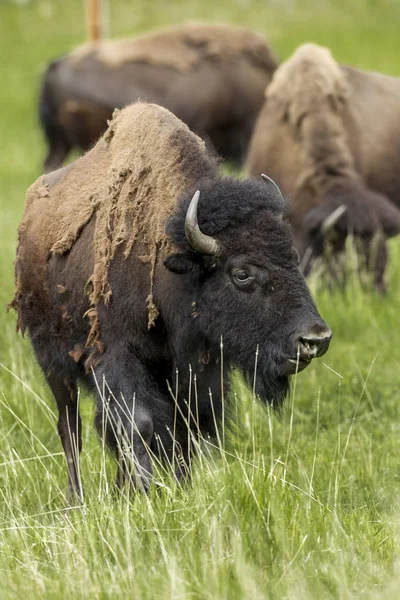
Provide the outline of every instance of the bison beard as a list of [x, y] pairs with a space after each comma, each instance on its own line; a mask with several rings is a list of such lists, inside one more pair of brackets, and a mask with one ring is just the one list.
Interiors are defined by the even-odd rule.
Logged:
[[[171, 461], [177, 453], [181, 459], [175, 473], [181, 476], [189, 459], [188, 429], [204, 434], [215, 434], [215, 419], [221, 413], [221, 369], [226, 391], [232, 368], [239, 368], [253, 381], [256, 347], [259, 351], [255, 389], [263, 401], [278, 405], [288, 392], [288, 375], [303, 367], [326, 351], [332, 334], [319, 316], [297, 264], [289, 227], [284, 218], [285, 204], [276, 186], [268, 183], [221, 178], [214, 160], [209, 157], [202, 142], [168, 111], [155, 105], [135, 104], [117, 113], [105, 135], [88, 154], [69, 166], [39, 179], [30, 189], [20, 227], [16, 265], [17, 291], [12, 305], [17, 311], [20, 330], [28, 329], [38, 361], [55, 396], [59, 413], [58, 429], [67, 459], [70, 495], [83, 498], [78, 463], [81, 446], [81, 426], [77, 402], [77, 381], [83, 382], [97, 394], [96, 427], [118, 457], [118, 487], [128, 480], [137, 488], [148, 489], [152, 478], [151, 451]], [[221, 367], [221, 337], [224, 349]]]
[[257, 395], [261, 398], [265, 398], [274, 407], [279, 408], [288, 394], [290, 386], [290, 378], [281, 374], [280, 371], [279, 357], [268, 351], [264, 353], [260, 352], [257, 362], [257, 367], [252, 369], [249, 373], [248, 378], [249, 385], [255, 384], [254, 388]]

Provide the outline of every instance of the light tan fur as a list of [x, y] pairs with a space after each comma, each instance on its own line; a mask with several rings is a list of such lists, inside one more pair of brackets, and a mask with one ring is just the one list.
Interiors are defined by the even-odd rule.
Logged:
[[[335, 224], [335, 247], [338, 252], [344, 248], [346, 236], [350, 233], [362, 238], [367, 262], [374, 270], [375, 284], [378, 289], [385, 290], [384, 273], [387, 259], [386, 238], [400, 233], [400, 144], [400, 80], [375, 73], [368, 73], [336, 64], [328, 49], [312, 44], [307, 44], [297, 49], [291, 58], [279, 67], [265, 93], [265, 101], [254, 130], [247, 160], [247, 171], [257, 177], [264, 171], [279, 184], [284, 194], [290, 198], [290, 219], [294, 229], [295, 242], [302, 258], [311, 256], [310, 252], [321, 252], [321, 236], [324, 224], [335, 211], [340, 210], [340, 216]], [[377, 251], [372, 242], [375, 235], [379, 239]]]
[[[260, 114], [250, 148], [248, 164], [251, 172], [255, 174], [257, 164], [264, 161], [264, 167], [271, 176], [276, 178], [286, 194], [293, 196], [306, 189], [315, 203], [328, 185], [332, 174], [347, 177], [358, 177], [356, 161], [353, 149], [359, 141], [349, 137], [349, 133], [344, 126], [344, 120], [348, 119], [348, 94], [346, 78], [340, 67], [334, 60], [329, 50], [312, 44], [307, 44], [300, 47], [287, 62], [282, 64], [277, 70], [270, 85], [266, 90], [266, 102]], [[284, 162], [284, 167], [280, 168], [280, 161]]]
[[317, 204], [320, 197], [331, 183], [332, 175], [354, 180], [358, 179], [377, 191], [386, 195], [400, 207], [399, 139], [400, 135], [400, 79], [376, 73], [362, 71], [336, 64], [328, 49], [312, 44], [305, 44], [297, 49], [289, 59], [279, 67], [266, 91], [266, 98], [254, 131], [247, 159], [247, 169], [254, 176], [265, 170], [280, 184], [285, 194], [295, 198], [299, 197], [303, 203], [302, 212]]
[[270, 68], [274, 59], [262, 36], [248, 29], [228, 25], [206, 24], [194, 22], [148, 34], [136, 39], [104, 40], [87, 44], [76, 49], [70, 56], [72, 61], [80, 61], [93, 51], [98, 60], [112, 67], [116, 67], [128, 62], [142, 62], [153, 65], [170, 67], [183, 72], [190, 71], [196, 67], [204, 60], [235, 60], [244, 55], [256, 65]]
[[368, 185], [386, 195], [400, 207], [400, 173], [398, 167], [400, 160], [400, 78], [392, 77], [378, 73], [361, 71], [347, 67], [341, 67], [347, 82], [349, 102], [351, 106], [352, 114], [358, 129], [360, 155], [362, 159], [361, 170]]
[[[166, 248], [167, 242], [163, 227], [166, 218], [173, 210], [180, 195], [194, 184], [196, 175], [187, 168], [188, 161], [195, 157], [206, 157], [205, 143], [167, 110], [156, 105], [136, 103], [120, 111], [116, 111], [107, 131], [92, 150], [71, 165], [39, 178], [28, 190], [25, 208], [19, 229], [19, 245], [16, 265], [17, 289], [13, 305], [18, 311], [20, 297], [30, 293], [32, 286], [19, 276], [19, 262], [23, 263], [25, 273], [31, 269], [36, 281], [46, 283], [48, 259], [54, 254], [62, 255], [70, 250], [92, 217], [96, 219], [93, 243], [95, 259], [93, 272], [87, 284], [90, 306], [89, 317], [92, 325], [87, 345], [101, 345], [97, 308], [100, 302], [108, 303], [112, 292], [108, 279], [108, 269], [119, 245], [127, 258], [138, 241], [148, 249], [142, 260], [149, 263], [150, 273], [148, 305], [150, 328], [158, 313], [153, 301], [153, 277], [158, 254]], [[23, 316], [19, 313], [19, 326], [24, 329]]]

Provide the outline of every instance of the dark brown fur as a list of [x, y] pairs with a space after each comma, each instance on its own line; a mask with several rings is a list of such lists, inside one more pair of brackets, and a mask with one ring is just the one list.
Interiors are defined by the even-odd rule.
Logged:
[[219, 153], [237, 161], [244, 158], [255, 120], [263, 101], [263, 93], [277, 64], [276, 60], [264, 39], [259, 35], [247, 29], [222, 25], [187, 24], [131, 40], [104, 41], [82, 47], [51, 65], [45, 74], [40, 101], [40, 117], [49, 145], [49, 153], [45, 161], [45, 172], [59, 167], [72, 147], [88, 150], [104, 131], [114, 108], [122, 107], [138, 99], [159, 104], [171, 110], [193, 130], [212, 144]]
[[[328, 50], [308, 43], [299, 48], [290, 59], [279, 68], [266, 92], [266, 98], [254, 131], [247, 161], [247, 171], [256, 177], [263, 171], [272, 177], [291, 200], [291, 218], [299, 251], [303, 257], [309, 246], [315, 256], [323, 250], [323, 241], [320, 232], [321, 224], [342, 203], [347, 209], [336, 225], [334, 249], [343, 250], [346, 235], [351, 232], [365, 241], [380, 233], [375, 269], [375, 281], [378, 288], [384, 289], [383, 277], [386, 263], [386, 237], [397, 234], [400, 230], [400, 204], [400, 80], [374, 73], [366, 73], [336, 64]], [[370, 260], [367, 242], [367, 260]]]
[[[319, 315], [298, 267], [289, 227], [284, 217], [285, 203], [276, 187], [252, 180], [238, 181], [220, 175], [215, 160], [207, 154], [204, 143], [165, 108], [137, 103], [117, 112], [108, 130], [91, 151], [68, 166], [40, 178], [29, 190], [20, 228], [16, 265], [17, 289], [13, 303], [21, 330], [28, 330], [38, 361], [55, 396], [59, 413], [59, 431], [68, 463], [70, 493], [82, 497], [78, 460], [81, 447], [81, 428], [77, 402], [77, 386], [79, 379], [97, 394], [96, 428], [118, 456], [118, 485], [128, 479], [143, 489], [150, 485], [152, 469], [149, 448], [160, 457], [166, 456], [178, 474], [186, 470], [190, 455], [190, 431], [212, 436], [224, 402], [228, 403], [230, 369], [240, 368], [263, 400], [278, 406], [288, 392], [288, 376], [328, 350], [331, 333]], [[189, 242], [185, 220], [195, 190], [201, 190], [197, 216], [202, 233], [213, 237], [219, 252], [210, 255]], [[221, 359], [221, 338], [223, 342], [223, 365]]]

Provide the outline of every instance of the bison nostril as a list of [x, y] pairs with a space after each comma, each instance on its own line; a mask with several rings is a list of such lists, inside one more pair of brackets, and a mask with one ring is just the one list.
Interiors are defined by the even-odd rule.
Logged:
[[298, 337], [299, 351], [301, 355], [310, 359], [321, 356], [327, 352], [332, 335], [332, 333], [329, 328], [325, 327], [312, 330]]
[[317, 349], [317, 344], [314, 343], [314, 341], [308, 338], [304, 337], [300, 337], [299, 340], [300, 348], [300, 352], [305, 350], [307, 354], [311, 357], [312, 357], [316, 356], [318, 348]]

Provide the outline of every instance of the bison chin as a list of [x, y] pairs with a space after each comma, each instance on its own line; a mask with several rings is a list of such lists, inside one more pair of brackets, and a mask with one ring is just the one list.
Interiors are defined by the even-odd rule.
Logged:
[[279, 372], [278, 365], [271, 363], [272, 364], [261, 365], [257, 365], [256, 374], [254, 369], [248, 373], [247, 380], [250, 386], [254, 388], [257, 395], [262, 401], [275, 407], [280, 407], [287, 396], [288, 396], [290, 388], [290, 383], [289, 376], [283, 375]]

